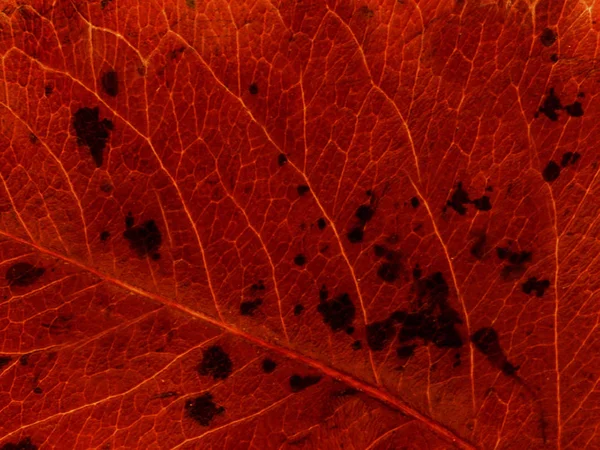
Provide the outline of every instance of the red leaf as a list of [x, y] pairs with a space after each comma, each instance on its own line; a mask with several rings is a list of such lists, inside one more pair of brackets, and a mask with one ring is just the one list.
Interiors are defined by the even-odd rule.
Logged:
[[598, 237], [596, 127], [596, 7], [560, 2], [448, 2], [293, 0], [251, 2], [182, 0], [161, 2], [8, 0], [0, 9], [0, 233], [3, 257], [0, 302], [0, 449], [217, 448], [395, 449], [400, 448], [600, 448], [595, 390], [600, 373], [597, 361], [595, 274]]

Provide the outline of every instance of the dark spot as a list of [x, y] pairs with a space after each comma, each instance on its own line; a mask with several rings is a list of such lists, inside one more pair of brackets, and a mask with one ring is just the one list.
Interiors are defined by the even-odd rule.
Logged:
[[7, 356], [3, 356], [1, 357], [0, 358], [0, 369], [1, 369], [7, 365], [9, 364], [12, 359], [12, 358]]
[[548, 182], [552, 182], [556, 180], [559, 176], [560, 174], [560, 170], [561, 170], [558, 164], [551, 160], [547, 165], [543, 171], [542, 174], [544, 181]]
[[45, 272], [45, 269], [41, 267], [37, 267], [29, 263], [24, 262], [20, 262], [9, 267], [6, 273], [5, 278], [9, 285], [10, 286], [25, 287], [33, 285]]
[[299, 316], [304, 310], [305, 309], [303, 305], [301, 304], [296, 304], [294, 308], [294, 314], [295, 316]]
[[298, 266], [301, 266], [305, 265], [306, 261], [306, 257], [302, 254], [299, 254], [294, 257], [294, 264]]
[[259, 280], [259, 281], [253, 284], [250, 289], [251, 289], [252, 292], [264, 291], [265, 290], [265, 286], [263, 280]]
[[102, 75], [101, 79], [102, 87], [105, 93], [111, 97], [115, 97], [118, 95], [119, 89], [118, 76], [117, 72], [113, 70], [109, 70]]
[[506, 360], [502, 366], [501, 370], [505, 375], [509, 376], [514, 375], [519, 368], [518, 366], [515, 366], [511, 363], [507, 361]]
[[383, 257], [386, 253], [387, 251], [385, 247], [376, 244], [373, 248], [374, 249], [374, 253], [376, 257]]
[[362, 225], [361, 227], [356, 227], [350, 230], [347, 235], [348, 240], [352, 243], [361, 243], [363, 240], [363, 234], [364, 234]]
[[541, 42], [543, 46], [548, 47], [552, 46], [556, 41], [557, 39], [556, 35], [553, 30], [549, 28], [545, 28], [542, 32], [540, 36], [540, 42]]
[[0, 446], [0, 450], [37, 450], [38, 448], [36, 445], [32, 444], [31, 439], [32, 438], [28, 437], [24, 439], [23, 439], [17, 443], [10, 443], [4, 444], [1, 448]]
[[288, 162], [288, 160], [285, 154], [281, 153], [278, 156], [278, 164], [280, 167], [284, 165]]
[[374, 209], [368, 205], [360, 205], [356, 211], [355, 216], [357, 218], [361, 221], [362, 224], [366, 224], [367, 222], [371, 220], [374, 214]]
[[475, 240], [473, 244], [470, 249], [470, 254], [476, 258], [477, 260], [481, 260], [483, 257], [485, 252], [487, 237], [485, 233], [481, 233]]
[[322, 285], [319, 291], [319, 298], [321, 302], [322, 302], [328, 299], [328, 291], [326, 286], [324, 285]]
[[369, 197], [373, 195], [373, 193], [371, 189], [365, 191], [365, 195]]
[[128, 213], [125, 219], [125, 223], [126, 229], [128, 229], [132, 228], [135, 222], [131, 212], [128, 212]]
[[561, 165], [563, 168], [571, 164], [571, 165], [576, 164], [578, 160], [579, 160], [581, 155], [579, 153], [575, 152], [567, 152], [563, 154], [561, 161]]
[[582, 105], [579, 101], [576, 101], [572, 104], [566, 105], [564, 109], [571, 117], [581, 117], [585, 114], [583, 110]]
[[295, 374], [290, 377], [289, 381], [292, 392], [296, 393], [301, 391], [311, 386], [317, 384], [321, 380], [322, 376], [314, 376], [312, 375], [302, 376]]
[[413, 278], [417, 280], [421, 277], [422, 273], [422, 271], [417, 264], [413, 270]]
[[262, 362], [262, 368], [263, 372], [267, 373], [271, 373], [275, 370], [277, 365], [276, 362], [269, 358], [265, 358]]
[[491, 210], [492, 207], [489, 196], [482, 196], [481, 198], [473, 200], [473, 204], [477, 210], [483, 211], [487, 211]]
[[379, 278], [388, 283], [392, 283], [398, 280], [400, 273], [401, 269], [401, 265], [396, 262], [387, 262], [381, 264], [378, 269], [377, 274]]
[[553, 54], [550, 56], [550, 60], [553, 62], [557, 62], [558, 60], [559, 59], [557, 54]]
[[528, 251], [523, 251], [519, 252], [512, 252], [509, 257], [509, 262], [514, 265], [518, 265], [522, 264], [526, 262], [530, 262], [532, 258], [532, 253]]
[[262, 299], [254, 299], [256, 300], [243, 301], [240, 305], [240, 314], [243, 316], [252, 316], [257, 309], [261, 306], [263, 302]]
[[351, 346], [353, 350], [360, 350], [362, 348], [362, 344], [360, 340], [357, 340], [353, 342]]
[[416, 197], [412, 197], [410, 201], [412, 207], [416, 209], [420, 204], [419, 199]]
[[320, 230], [323, 230], [326, 226], [326, 222], [324, 218], [319, 218], [317, 221], [317, 225]]
[[417, 345], [405, 345], [407, 346], [402, 346], [398, 348], [397, 348], [396, 352], [398, 357], [403, 359], [411, 357], [414, 353], [416, 346]]
[[203, 351], [203, 358], [197, 368], [198, 374], [205, 376], [212, 376], [214, 380], [223, 379], [223, 380], [229, 377], [232, 372], [233, 364], [228, 354], [219, 346], [214, 345]]
[[492, 327], [485, 327], [478, 330], [471, 336], [471, 340], [474, 345], [481, 353], [485, 355], [489, 362], [495, 367], [507, 375], [513, 375], [518, 369], [518, 367], [513, 366], [507, 359], [500, 345], [497, 332]]
[[542, 113], [552, 121], [558, 121], [558, 116], [557, 111], [563, 108], [559, 98], [554, 94], [554, 89], [550, 87], [549, 93], [541, 107], [539, 108], [539, 112]]
[[386, 320], [370, 323], [366, 328], [366, 332], [367, 344], [372, 351], [380, 351], [384, 349], [393, 338], [395, 334], [394, 322], [391, 318]]
[[195, 9], [196, 4], [195, 0], [186, 0], [186, 6], [193, 9], [194, 7]]
[[583, 98], [585, 97], [585, 93], [583, 92], [579, 92], [577, 95], [578, 98]]
[[317, 309], [322, 316], [324, 323], [329, 325], [332, 331], [335, 332], [347, 328], [352, 325], [356, 312], [355, 307], [348, 294], [347, 293], [343, 293], [329, 301], [323, 300], [322, 299]]
[[498, 247], [497, 246], [496, 251], [497, 255], [499, 259], [503, 260], [507, 258], [510, 254], [510, 250], [508, 248]]
[[218, 406], [212, 401], [213, 397], [210, 393], [205, 393], [197, 397], [186, 401], [185, 407], [187, 411], [187, 415], [203, 426], [209, 426], [215, 416], [222, 414], [225, 410], [223, 406]]
[[110, 232], [105, 230], [100, 233], [100, 240], [103, 242], [109, 239], [110, 237]]
[[46, 97], [50, 96], [53, 92], [54, 87], [50, 84], [47, 84], [44, 88], [44, 92]]
[[449, 206], [453, 209], [460, 215], [465, 215], [467, 211], [465, 205], [471, 203], [468, 193], [462, 188], [462, 184], [460, 181], [452, 195], [451, 199], [447, 201], [447, 206]]
[[157, 252], [162, 244], [162, 235], [154, 220], [149, 220], [138, 226], [133, 226], [133, 219], [131, 216], [127, 216], [126, 221], [126, 230], [123, 234], [123, 236], [130, 244], [130, 248], [136, 252], [140, 258], [142, 258]]
[[256, 83], [251, 83], [253, 84], [250, 84], [248, 89], [250, 94], [253, 95], [257, 95], [259, 91], [259, 89]]
[[299, 196], [303, 196], [311, 189], [306, 185], [300, 185], [298, 186], [297, 187], [297, 192]]
[[537, 297], [543, 297], [545, 290], [549, 288], [550, 284], [549, 280], [545, 279], [543, 280], [538, 280], [537, 277], [530, 277], [526, 282], [522, 284], [522, 291], [526, 294], [530, 294], [534, 291]]
[[36, 135], [32, 133], [29, 134], [29, 139], [32, 144], [36, 144], [38, 141], [38, 139]]
[[87, 146], [95, 163], [98, 168], [102, 166], [103, 160], [103, 152], [110, 135], [109, 131], [113, 129], [113, 122], [107, 119], [99, 120], [99, 107], [94, 108], [82, 107], [76, 111], [73, 117], [73, 124], [79, 144]]
[[159, 253], [154, 253], [154, 255], [153, 253], [151, 257], [152, 259], [152, 260], [156, 261], [160, 260], [161, 256]]
[[38, 394], [42, 394], [43, 390], [39, 387], [35, 387], [33, 390], [34, 393]]
[[27, 366], [28, 365], [28, 361], [30, 356], [30, 354], [24, 354], [26, 355], [22, 355], [19, 359], [19, 363], [23, 366]]
[[344, 331], [349, 335], [352, 335], [354, 333], [355, 329], [355, 328], [351, 326], [349, 327]]

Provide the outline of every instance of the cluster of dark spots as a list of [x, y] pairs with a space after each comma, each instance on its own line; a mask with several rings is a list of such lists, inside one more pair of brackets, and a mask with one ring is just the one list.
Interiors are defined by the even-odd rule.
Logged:
[[257, 95], [259, 91], [258, 85], [255, 83], [251, 83], [248, 88], [250, 94], [253, 95]]
[[413, 355], [416, 348], [416, 345], [412, 344], [414, 345], [407, 345], [398, 347], [396, 351], [398, 357], [402, 359], [411, 357]]
[[394, 326], [394, 319], [391, 317], [382, 321], [378, 321], [367, 325], [366, 332], [367, 344], [372, 351], [380, 351], [384, 349], [394, 337], [396, 332]]
[[284, 165], [288, 162], [287, 156], [285, 154], [281, 153], [278, 156], [278, 164], [280, 167]]
[[482, 231], [476, 238], [470, 249], [470, 254], [478, 260], [482, 260], [485, 253], [487, 237], [486, 233]]
[[116, 97], [118, 95], [119, 89], [118, 75], [116, 71], [112, 70], [109, 70], [102, 74], [101, 79], [102, 88], [106, 94], [112, 97]]
[[571, 117], [581, 117], [584, 113], [582, 105], [579, 101], [575, 101], [571, 104], [564, 106], [562, 105], [561, 101], [555, 93], [554, 88], [550, 88], [548, 94], [539, 109], [534, 115], [535, 118], [539, 117], [539, 113], [543, 114], [552, 121], [558, 121], [558, 111], [563, 110]]
[[532, 261], [532, 253], [528, 251], [513, 252], [513, 251], [506, 247], [497, 247], [496, 251], [498, 258], [508, 263], [502, 268], [501, 275], [505, 280], [511, 278], [512, 275], [522, 275], [525, 271], [525, 264]]
[[1, 369], [10, 363], [12, 359], [10, 358], [12, 357], [5, 356], [1, 356], [0, 359], [0, 369]]
[[17, 443], [8, 443], [3, 445], [0, 450], [36, 450], [39, 448], [32, 443], [30, 437], [26, 437]]
[[33, 285], [45, 272], [45, 269], [41, 267], [37, 267], [27, 262], [20, 262], [9, 267], [6, 273], [5, 278], [9, 285], [10, 286], [25, 287]]
[[231, 376], [233, 364], [228, 354], [219, 346], [214, 345], [203, 351], [203, 357], [197, 368], [198, 374], [205, 376], [212, 376], [214, 380], [222, 379], [223, 380]]
[[548, 28], [545, 28], [542, 32], [540, 36], [540, 42], [541, 42], [543, 46], [548, 47], [552, 46], [556, 41], [557, 37], [555, 33], [552, 29]]
[[297, 254], [294, 258], [294, 264], [298, 266], [304, 266], [306, 263], [306, 257], [302, 254]]
[[252, 284], [250, 289], [252, 293], [261, 292], [265, 290], [265, 286], [263, 280], [260, 280], [253, 284]]
[[262, 369], [264, 373], [271, 373], [275, 370], [277, 365], [276, 362], [269, 358], [265, 358], [262, 362]]
[[310, 191], [310, 188], [306, 185], [298, 185], [297, 188], [297, 192], [299, 196], [303, 196]]
[[355, 218], [358, 219], [359, 224], [351, 229], [347, 234], [348, 240], [352, 243], [358, 243], [362, 242], [364, 234], [364, 229], [366, 225], [373, 217], [375, 213], [375, 208], [371, 205], [363, 204], [358, 207], [355, 213]]
[[401, 256], [401, 252], [390, 250], [383, 246], [377, 244], [373, 247], [375, 256], [378, 258], [385, 258], [386, 261], [382, 262], [379, 266], [377, 272], [378, 277], [384, 281], [389, 283], [393, 283], [399, 278], [402, 267], [400, 262]]
[[38, 395], [43, 393], [43, 390], [38, 386], [33, 389], [33, 392]]
[[301, 304], [296, 304], [294, 308], [294, 314], [295, 316], [299, 316], [304, 311], [305, 307]]
[[325, 228], [327, 224], [324, 218], [319, 218], [317, 221], [317, 227], [321, 230], [323, 230]]
[[353, 227], [347, 234], [347, 239], [352, 243], [359, 243], [363, 241], [364, 233], [364, 226]]
[[343, 329], [348, 329], [352, 325], [356, 312], [355, 306], [347, 293], [343, 293], [330, 300], [323, 300], [322, 297], [327, 295], [327, 290], [320, 292], [320, 303], [318, 306], [317, 310], [322, 316], [323, 322], [329, 326], [333, 332], [336, 332]]
[[453, 367], [455, 368], [461, 365], [461, 358], [460, 353], [457, 352], [455, 355], [455, 362], [453, 363]]
[[360, 350], [362, 348], [362, 344], [360, 340], [357, 340], [353, 342], [351, 346], [353, 350]]
[[99, 107], [92, 108], [82, 107], [76, 111], [73, 117], [73, 124], [79, 145], [84, 145], [88, 147], [97, 168], [101, 167], [103, 162], [103, 152], [110, 135], [110, 132], [113, 128], [113, 123], [108, 119], [99, 120]]
[[305, 376], [295, 374], [290, 377], [289, 382], [292, 392], [296, 393], [301, 391], [311, 386], [316, 384], [320, 381], [322, 377], [320, 376], [309, 375]]
[[484, 211], [489, 211], [492, 207], [491, 202], [489, 197], [485, 195], [478, 199], [470, 200], [469, 194], [463, 189], [462, 182], [458, 182], [456, 187], [451, 197], [447, 202], [444, 211], [445, 213], [446, 207], [450, 207], [460, 215], [465, 215], [467, 211], [466, 205], [473, 204], [477, 210]]
[[110, 232], [105, 230], [100, 233], [100, 240], [103, 242], [107, 241], [110, 237]]
[[537, 297], [542, 297], [544, 294], [546, 289], [548, 289], [550, 285], [550, 281], [547, 279], [542, 280], [538, 280], [537, 277], [530, 277], [522, 286], [522, 291], [526, 294], [531, 294], [533, 291]]
[[575, 152], [565, 152], [562, 157], [561, 162], [561, 167], [566, 167], [569, 165], [573, 165], [577, 163], [581, 156], [579, 153]]
[[209, 426], [215, 416], [222, 414], [225, 410], [225, 408], [221, 406], [217, 406], [213, 401], [213, 396], [209, 393], [205, 393], [200, 396], [186, 401], [185, 407], [187, 411], [187, 415], [203, 426]]
[[257, 309], [261, 306], [263, 302], [262, 299], [259, 298], [254, 300], [243, 301], [240, 305], [240, 314], [243, 316], [252, 316]]
[[419, 207], [420, 203], [418, 198], [416, 197], [412, 197], [410, 201], [412, 207], [416, 209], [417, 208]]
[[125, 221], [126, 229], [122, 236], [130, 243], [131, 249], [135, 251], [140, 258], [155, 254], [159, 249], [162, 243], [162, 235], [154, 220], [149, 220], [138, 226], [134, 226], [134, 219], [130, 212], [126, 217]]
[[485, 355], [489, 362], [495, 367], [500, 370], [506, 375], [510, 376], [515, 374], [519, 367], [512, 364], [508, 361], [500, 345], [497, 332], [492, 327], [485, 327], [476, 331], [471, 337], [471, 341], [478, 350]]

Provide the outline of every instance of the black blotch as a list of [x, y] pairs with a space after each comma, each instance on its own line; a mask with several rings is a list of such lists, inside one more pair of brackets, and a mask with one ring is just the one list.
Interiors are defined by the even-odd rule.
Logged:
[[367, 346], [374, 351], [380, 351], [384, 349], [393, 338], [395, 334], [394, 321], [391, 317], [385, 320], [371, 323], [367, 325], [366, 330]]
[[489, 197], [484, 195], [481, 198], [473, 200], [472, 204], [476, 207], [475, 208], [481, 211], [487, 211], [491, 210], [492, 206]]
[[319, 291], [319, 298], [321, 302], [323, 302], [328, 299], [328, 291], [326, 286], [324, 285], [322, 285]]
[[275, 370], [277, 365], [276, 362], [269, 358], [265, 358], [262, 362], [262, 369], [264, 373], [271, 373]]
[[102, 85], [104, 92], [108, 95], [112, 97], [116, 97], [118, 95], [119, 89], [118, 76], [117, 72], [113, 70], [109, 70], [102, 75], [101, 80]]
[[526, 262], [530, 262], [532, 258], [532, 253], [528, 251], [522, 251], [520, 252], [512, 252], [508, 258], [510, 263], [514, 265], [520, 265]]
[[500, 370], [506, 375], [513, 375], [519, 369], [508, 361], [500, 345], [497, 332], [492, 327], [483, 327], [475, 332], [471, 337], [471, 341], [478, 350], [485, 355], [489, 362], [495, 367]]
[[345, 332], [349, 335], [352, 335], [354, 333], [355, 329], [355, 328], [351, 326], [347, 328], [346, 328]]
[[513, 275], [519, 275], [525, 272], [525, 263], [532, 261], [532, 253], [528, 251], [514, 252], [506, 248], [502, 248], [499, 250], [497, 249], [498, 256], [503, 256], [499, 259], [508, 259], [508, 263], [502, 269], [501, 274], [504, 279], [507, 280]]
[[405, 345], [407, 346], [402, 346], [398, 348], [397, 348], [396, 352], [398, 357], [401, 358], [407, 358], [412, 356], [413, 355], [416, 348], [416, 345]]
[[223, 380], [229, 377], [232, 372], [233, 364], [228, 354], [219, 346], [214, 345], [203, 351], [203, 358], [197, 368], [198, 374], [205, 376], [212, 376], [214, 380], [223, 379]]
[[481, 233], [476, 239], [470, 249], [470, 254], [478, 260], [482, 259], [485, 253], [485, 249], [486, 245], [487, 237], [485, 233]]
[[330, 300], [321, 300], [317, 310], [322, 315], [324, 323], [329, 325], [332, 331], [335, 332], [350, 327], [355, 317], [356, 311], [355, 307], [348, 294], [345, 292]]
[[36, 450], [39, 448], [31, 442], [31, 438], [29, 437], [25, 437], [27, 438], [23, 439], [17, 443], [10, 443], [4, 444], [1, 448], [0, 446], [0, 450]]
[[252, 316], [257, 309], [261, 306], [263, 302], [262, 299], [254, 299], [256, 300], [243, 301], [240, 305], [240, 314], [243, 316]]
[[259, 281], [253, 284], [252, 284], [251, 288], [250, 288], [252, 292], [264, 291], [265, 290], [265, 286], [263, 280], [259, 280]]
[[160, 260], [161, 256], [159, 253], [154, 253], [154, 255], [153, 253], [151, 257], [152, 259], [152, 260], [156, 261]]
[[12, 361], [11, 357], [5, 356], [1, 357], [0, 358], [0, 369], [1, 369], [10, 363], [11, 359]]
[[380, 257], [378, 258], [385, 256], [385, 255], [387, 251], [385, 247], [376, 244], [374, 247], [373, 246], [375, 256]]
[[132, 228], [135, 222], [135, 221], [131, 212], [128, 212], [128, 213], [125, 219], [125, 223], [126, 229], [128, 229]]
[[537, 277], [530, 277], [526, 282], [522, 284], [522, 291], [526, 294], [530, 294], [534, 291], [537, 297], [543, 297], [545, 290], [549, 288], [550, 284], [549, 280], [545, 279], [543, 280], [538, 280]]
[[294, 308], [294, 315], [297, 316], [301, 314], [304, 310], [305, 309], [303, 305], [299, 304], [296, 304]]
[[577, 163], [581, 156], [579, 153], [575, 152], [565, 152], [562, 157], [561, 162], [561, 167], [565, 167], [569, 165], [570, 164], [572, 165]]
[[557, 39], [555, 32], [551, 29], [549, 28], [545, 28], [542, 32], [540, 36], [540, 42], [541, 42], [543, 46], [548, 47], [552, 46], [556, 41]]
[[130, 248], [136, 252], [140, 258], [156, 253], [162, 244], [162, 235], [154, 220], [149, 220], [138, 226], [133, 226], [134, 221], [132, 216], [128, 215], [125, 221], [127, 230], [123, 233], [123, 237], [130, 243]]
[[502, 260], [507, 259], [510, 254], [510, 250], [507, 248], [501, 247], [497, 247], [496, 250], [498, 258]]
[[278, 156], [278, 164], [280, 167], [284, 165], [288, 162], [287, 156], [285, 154], [281, 153]]
[[19, 363], [23, 366], [27, 366], [28, 365], [28, 361], [30, 356], [30, 354], [24, 354], [26, 355], [22, 355], [19, 359]]
[[542, 174], [544, 181], [549, 182], [553, 182], [559, 177], [561, 169], [557, 163], [551, 160], [544, 169], [542, 173]]
[[373, 193], [371, 189], [365, 191], [365, 195], [369, 197], [373, 195]]
[[416, 209], [420, 204], [419, 199], [416, 197], [412, 197], [410, 201], [412, 207]]
[[187, 415], [203, 426], [209, 426], [215, 416], [222, 414], [225, 410], [223, 406], [218, 406], [212, 401], [213, 397], [210, 393], [205, 393], [200, 396], [186, 401], [185, 407], [187, 411]]
[[46, 97], [50, 96], [53, 92], [54, 87], [50, 84], [49, 84], [44, 87], [44, 92]]
[[557, 54], [553, 54], [550, 56], [550, 60], [553, 62], [557, 62], [558, 60], [559, 59]]
[[323, 230], [326, 226], [326, 222], [324, 218], [319, 218], [317, 221], [317, 225], [320, 230]]
[[43, 390], [39, 387], [35, 387], [33, 390], [34, 393], [38, 394], [42, 394]]
[[541, 107], [539, 108], [539, 112], [542, 113], [552, 121], [558, 121], [558, 116], [557, 112], [563, 108], [559, 98], [554, 94], [554, 89], [550, 87], [549, 93]]
[[45, 272], [45, 269], [41, 267], [37, 267], [29, 263], [24, 262], [20, 262], [9, 267], [6, 273], [5, 278], [9, 285], [10, 286], [25, 287], [33, 285]]
[[467, 211], [465, 205], [471, 203], [468, 193], [464, 190], [462, 186], [462, 182], [459, 182], [455, 190], [452, 195], [451, 199], [447, 201], [447, 206], [449, 206], [453, 209], [460, 215], [465, 215]]
[[377, 271], [377, 276], [387, 283], [392, 283], [399, 279], [401, 269], [401, 265], [397, 262], [385, 262], [380, 265]]
[[362, 348], [362, 344], [360, 340], [357, 340], [353, 342], [351, 346], [353, 350], [360, 350]]
[[417, 264], [413, 270], [413, 278], [417, 280], [420, 279], [421, 275], [422, 275], [422, 271]]
[[374, 210], [371, 206], [367, 205], [362, 205], [360, 206], [359, 206], [355, 213], [355, 217], [358, 218], [363, 225], [367, 223], [367, 222], [371, 220], [374, 214]]
[[348, 232], [347, 236], [348, 240], [352, 243], [359, 243], [363, 241], [363, 236], [364, 234], [363, 227], [361, 226], [352, 229]]
[[583, 110], [582, 105], [578, 100], [573, 103], [565, 106], [565, 111], [572, 117], [581, 117], [585, 114]]
[[250, 84], [248, 89], [250, 94], [253, 95], [254, 95], [258, 94], [259, 90], [259, 89], [256, 83], [251, 83], [253, 84]]
[[82, 107], [76, 111], [73, 117], [73, 124], [79, 144], [87, 146], [95, 163], [98, 168], [102, 166], [103, 160], [103, 152], [110, 135], [110, 132], [113, 128], [113, 122], [107, 119], [99, 120], [99, 107], [92, 108]]
[[311, 189], [306, 185], [300, 185], [298, 186], [297, 187], [297, 192], [299, 196], [303, 196]]
[[100, 240], [103, 242], [109, 239], [110, 237], [110, 232], [105, 230], [100, 233]]
[[321, 380], [322, 376], [314, 376], [312, 375], [302, 376], [295, 374], [290, 377], [289, 381], [292, 392], [296, 393], [301, 391], [311, 386], [317, 384]]
[[294, 264], [298, 266], [301, 266], [305, 265], [306, 261], [306, 257], [302, 254], [299, 254], [294, 257]]

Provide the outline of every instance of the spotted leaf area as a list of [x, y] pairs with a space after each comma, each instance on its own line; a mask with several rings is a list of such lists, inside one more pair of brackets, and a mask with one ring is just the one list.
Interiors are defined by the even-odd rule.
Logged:
[[5, 0], [0, 10], [0, 449], [7, 449], [328, 449], [600, 449], [600, 414], [595, 393], [599, 382], [596, 279], [600, 213], [596, 200], [600, 186], [596, 143], [600, 140], [598, 64], [599, 10], [595, 3], [356, 0], [253, 1]]

